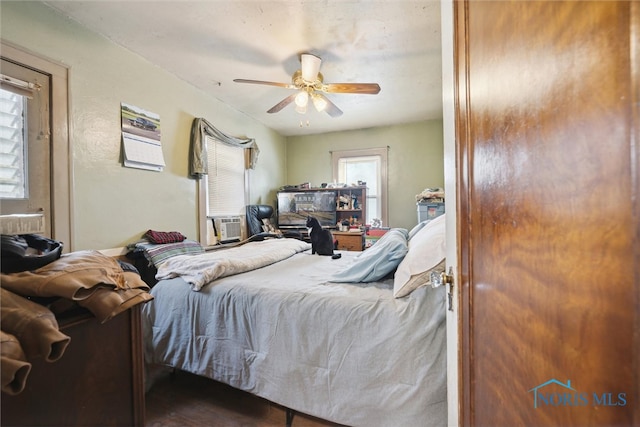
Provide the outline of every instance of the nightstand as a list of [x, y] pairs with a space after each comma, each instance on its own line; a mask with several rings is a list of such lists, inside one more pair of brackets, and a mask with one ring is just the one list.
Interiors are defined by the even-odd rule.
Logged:
[[84, 310], [73, 316], [57, 318], [60, 331], [72, 339], [61, 358], [54, 363], [45, 362], [43, 358], [32, 359], [32, 369], [27, 379], [24, 391], [16, 395], [2, 394], [2, 424], [14, 426], [64, 426], [144, 426], [145, 405], [143, 344], [140, 305], [137, 305], [102, 324], [92, 315]]
[[333, 236], [337, 243], [337, 249], [340, 250], [359, 251], [363, 251], [365, 241], [364, 236], [364, 232], [346, 232], [332, 231]]

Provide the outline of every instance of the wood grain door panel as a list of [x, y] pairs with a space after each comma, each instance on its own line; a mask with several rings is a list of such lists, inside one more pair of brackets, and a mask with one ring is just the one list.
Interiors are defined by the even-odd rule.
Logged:
[[536, 426], [633, 425], [637, 396], [637, 377], [633, 369], [639, 354], [634, 329], [638, 300], [636, 259], [638, 255], [637, 180], [638, 154], [633, 144], [636, 121], [633, 105], [637, 70], [632, 65], [632, 24], [639, 14], [632, 2], [472, 2], [456, 3], [456, 26], [459, 163], [462, 354], [462, 414], [463, 425], [492, 426]]

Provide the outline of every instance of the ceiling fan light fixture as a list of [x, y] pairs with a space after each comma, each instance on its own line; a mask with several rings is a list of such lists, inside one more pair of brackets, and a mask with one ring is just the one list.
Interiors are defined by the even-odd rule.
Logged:
[[307, 105], [301, 106], [296, 105], [295, 110], [297, 112], [304, 115], [307, 111]]
[[327, 107], [327, 101], [316, 93], [312, 93], [312, 101], [317, 111], [320, 112], [324, 111]]
[[306, 111], [306, 107], [308, 103], [308, 99], [309, 95], [306, 91], [302, 90], [296, 95], [295, 99], [295, 103], [297, 107], [304, 108]]

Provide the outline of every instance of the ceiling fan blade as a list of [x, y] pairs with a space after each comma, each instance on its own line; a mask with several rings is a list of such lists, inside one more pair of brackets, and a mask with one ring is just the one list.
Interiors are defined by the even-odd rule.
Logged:
[[295, 89], [297, 88], [293, 85], [288, 83], [282, 83], [266, 81], [255, 80], [241, 79], [234, 79], [233, 81], [235, 82], [242, 83], [257, 84], [274, 86], [281, 87], [289, 89]]
[[302, 78], [307, 82], [315, 82], [317, 78], [320, 68], [321, 62], [321, 58], [311, 54], [301, 54], [301, 64]]
[[344, 93], [367, 94], [378, 94], [380, 91], [380, 86], [376, 83], [331, 83], [327, 84], [322, 84], [322, 91], [329, 93]]
[[[341, 116], [343, 113], [338, 107], [325, 96], [321, 93], [317, 92], [315, 92], [313, 97], [317, 97], [321, 99], [326, 103], [323, 110], [333, 118]], [[318, 108], [316, 104], [314, 101], [314, 106], [315, 104], [317, 109]]]
[[294, 93], [285, 98], [277, 104], [267, 111], [267, 113], [275, 113], [280, 111], [286, 106], [292, 102], [293, 102], [297, 94], [298, 93]]

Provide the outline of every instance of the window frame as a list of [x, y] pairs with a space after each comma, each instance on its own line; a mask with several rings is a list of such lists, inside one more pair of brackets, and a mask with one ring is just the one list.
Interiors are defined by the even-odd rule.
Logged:
[[[212, 232], [212, 218], [231, 216], [231, 214], [218, 214], [213, 212], [209, 212], [209, 178], [208, 174], [203, 174], [201, 178], [197, 180], [198, 186], [198, 217], [199, 239], [200, 243], [204, 246], [209, 246], [215, 244]], [[244, 186], [243, 197], [245, 210], [249, 200], [250, 188], [250, 169], [248, 166], [249, 149], [242, 147], [238, 147], [227, 144], [212, 136], [206, 135], [204, 143], [207, 147], [207, 156], [209, 155], [208, 144], [212, 142], [241, 150], [243, 151]], [[232, 215], [242, 217], [241, 225], [243, 235], [246, 235], [246, 223], [245, 219], [246, 213], [243, 211]], [[212, 172], [210, 168], [207, 169]]]
[[[388, 147], [382, 148], [374, 148], [350, 150], [343, 150], [331, 151], [332, 167], [332, 178], [334, 182], [338, 182], [339, 168], [339, 163], [340, 159], [348, 158], [369, 157], [380, 157], [380, 193], [377, 197], [380, 205], [382, 226], [387, 227], [389, 223], [388, 212]], [[371, 197], [367, 190], [367, 198]]]

